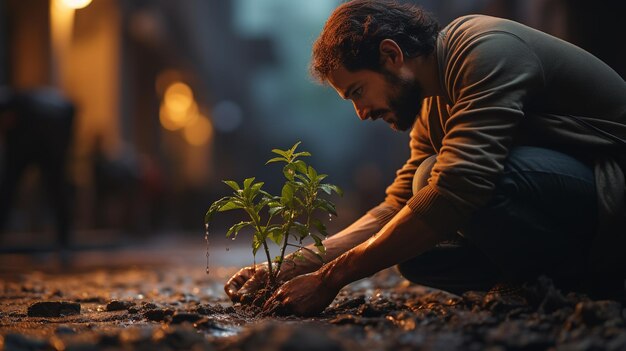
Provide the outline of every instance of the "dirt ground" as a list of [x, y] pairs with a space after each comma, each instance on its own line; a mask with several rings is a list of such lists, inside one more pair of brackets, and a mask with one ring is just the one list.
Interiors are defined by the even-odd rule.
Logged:
[[414, 350], [502, 350], [506, 349], [609, 350], [626, 350], [626, 311], [616, 300], [593, 301], [580, 294], [559, 292], [546, 278], [524, 288], [523, 297], [503, 291], [494, 293], [472, 292], [459, 296], [407, 283], [392, 269], [349, 285], [323, 314], [315, 318], [275, 317], [254, 317], [229, 302], [221, 287], [240, 263], [232, 257], [246, 257], [247, 248], [235, 248], [212, 255], [211, 273], [207, 276], [203, 265], [204, 253], [201, 243], [186, 251], [171, 251], [172, 242], [155, 249], [105, 253], [86, 253], [74, 258], [74, 266], [57, 268], [54, 259], [4, 255], [0, 259], [0, 349], [9, 350], [274, 350]]

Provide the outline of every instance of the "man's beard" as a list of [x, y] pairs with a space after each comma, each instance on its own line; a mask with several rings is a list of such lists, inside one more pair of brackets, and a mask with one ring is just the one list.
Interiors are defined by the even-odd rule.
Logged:
[[409, 130], [413, 125], [417, 117], [421, 110], [424, 97], [421, 86], [415, 80], [409, 80], [399, 77], [388, 71], [382, 71], [390, 87], [394, 90], [388, 100], [389, 111], [395, 115], [395, 120], [392, 124], [392, 129], [403, 131]]

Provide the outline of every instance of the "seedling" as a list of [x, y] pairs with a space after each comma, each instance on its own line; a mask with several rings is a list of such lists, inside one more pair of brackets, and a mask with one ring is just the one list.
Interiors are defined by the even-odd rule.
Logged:
[[[255, 257], [258, 250], [262, 248], [267, 259], [268, 281], [268, 288], [276, 288], [277, 278], [285, 261], [285, 250], [289, 246], [299, 249], [293, 254], [295, 258], [301, 257], [303, 250], [310, 251], [324, 264], [325, 248], [322, 239], [328, 235], [326, 227], [322, 220], [318, 217], [320, 213], [337, 216], [336, 207], [332, 202], [319, 196], [323, 194], [330, 195], [334, 192], [341, 196], [343, 191], [335, 185], [322, 182], [328, 175], [320, 174], [300, 158], [312, 156], [308, 151], [295, 152], [300, 142], [297, 143], [287, 150], [275, 149], [271, 150], [276, 156], [267, 161], [266, 165], [272, 163], [284, 163], [282, 170], [285, 180], [280, 196], [273, 195], [262, 189], [264, 183], [255, 181], [254, 177], [245, 179], [241, 184], [231, 180], [224, 181], [233, 191], [232, 196], [226, 196], [214, 202], [205, 214], [205, 224], [207, 228], [215, 213], [233, 210], [241, 210], [248, 216], [245, 220], [231, 226], [226, 233], [226, 237], [236, 238], [242, 230], [247, 229], [251, 234], [252, 253]], [[279, 255], [272, 259], [270, 252], [269, 241], [273, 242], [280, 248]], [[312, 239], [317, 252], [304, 246], [303, 241], [308, 238]]]

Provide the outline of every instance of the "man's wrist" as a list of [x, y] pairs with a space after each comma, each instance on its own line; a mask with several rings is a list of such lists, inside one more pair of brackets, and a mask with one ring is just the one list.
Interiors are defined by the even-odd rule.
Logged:
[[325, 283], [327, 285], [338, 290], [351, 282], [350, 277], [350, 272], [345, 268], [349, 266], [346, 263], [350, 258], [352, 254], [352, 251], [348, 251], [334, 260], [326, 264], [319, 269], [316, 273], [320, 275], [321, 278]]

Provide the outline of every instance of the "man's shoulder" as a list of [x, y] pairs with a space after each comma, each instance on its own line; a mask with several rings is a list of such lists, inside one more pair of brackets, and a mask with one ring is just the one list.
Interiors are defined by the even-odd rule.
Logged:
[[496, 31], [503, 31], [514, 30], [515, 28], [523, 25], [514, 21], [502, 18], [485, 15], [475, 14], [462, 16], [455, 19], [446, 26], [442, 31], [446, 33], [466, 33], [477, 34]]
[[[526, 50], [528, 47], [528, 42], [538, 42], [540, 35], [538, 31], [517, 22], [507, 19], [484, 15], [468, 15], [457, 18], [441, 30], [438, 45], [442, 59], [454, 60], [457, 55], [464, 55], [468, 53], [468, 49], [474, 49], [480, 47], [480, 51], [483, 55], [493, 55], [500, 57], [508, 51], [512, 54], [520, 50]], [[480, 43], [480, 46], [474, 44]]]

